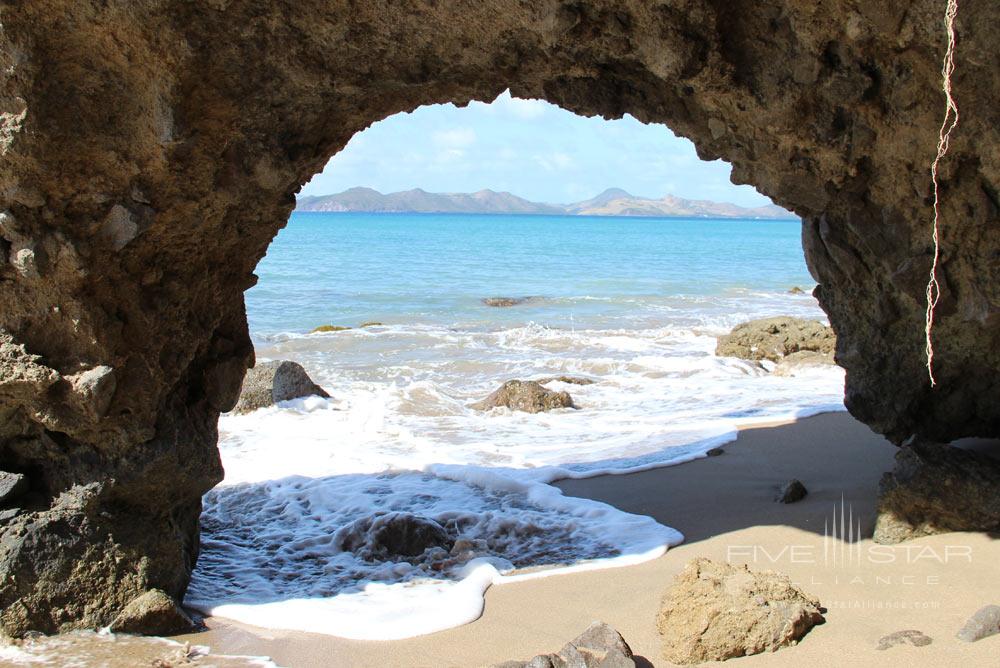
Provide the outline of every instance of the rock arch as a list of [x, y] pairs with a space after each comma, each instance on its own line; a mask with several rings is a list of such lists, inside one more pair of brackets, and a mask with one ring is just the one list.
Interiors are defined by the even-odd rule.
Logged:
[[245, 368], [253, 361], [242, 297], [268, 244], [290, 215], [297, 189], [357, 132], [376, 120], [423, 104], [492, 99], [508, 86], [516, 96], [542, 98], [578, 113], [661, 122], [695, 141], [701, 156], [731, 161], [735, 181], [754, 185], [804, 218], [803, 241], [820, 299], [839, 334], [837, 358], [848, 371], [847, 399], [852, 413], [898, 442], [910, 436], [1000, 435], [1000, 112], [995, 104], [1000, 63], [994, 40], [1000, 8], [993, 0], [966, 0], [961, 10], [955, 91], [964, 117], [943, 170], [944, 258], [937, 335], [938, 388], [931, 392], [923, 367], [923, 292], [930, 261], [927, 169], [941, 112], [942, 1], [797, 3], [791, 0], [414, 0], [245, 0], [3, 0], [0, 14], [0, 469], [26, 474], [32, 490], [0, 512], [0, 628], [11, 634], [104, 625], [131, 599], [152, 586], [182, 596], [196, 555], [200, 496], [222, 477], [216, 445], [216, 416], [234, 404]]

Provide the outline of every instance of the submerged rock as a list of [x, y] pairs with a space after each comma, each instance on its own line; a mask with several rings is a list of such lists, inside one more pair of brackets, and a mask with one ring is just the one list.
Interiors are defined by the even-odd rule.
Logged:
[[736, 566], [700, 558], [688, 563], [665, 594], [657, 620], [658, 628], [663, 641], [663, 655], [671, 662], [682, 664], [717, 661], [779, 649], [796, 643], [815, 625], [823, 622], [818, 601], [791, 584], [789, 577], [770, 571], [754, 572], [743, 566]]
[[316, 327], [309, 333], [324, 333], [346, 331], [352, 329], [351, 327], [343, 326], [338, 326], [327, 324]]
[[1000, 634], [1000, 605], [987, 605], [976, 612], [956, 634], [957, 638], [965, 642], [974, 642], [993, 635]]
[[578, 376], [569, 376], [564, 375], [560, 376], [554, 376], [542, 378], [535, 381], [542, 385], [553, 382], [559, 382], [583, 386], [593, 384], [596, 382], [595, 380]]
[[882, 637], [878, 642], [876, 646], [876, 650], [886, 650], [892, 647], [900, 645], [910, 645], [916, 647], [926, 646], [932, 643], [932, 639], [920, 631], [909, 629], [895, 632]]
[[313, 382], [302, 366], [295, 362], [278, 360], [259, 364], [247, 372], [238, 402], [234, 409], [235, 413], [247, 413], [279, 402], [312, 395], [328, 398], [329, 394]]
[[801, 287], [797, 286], [794, 286], [788, 291], [790, 295], [791, 294], [796, 295], [800, 295], [805, 294], [805, 292]]
[[435, 520], [404, 512], [394, 512], [361, 518], [338, 532], [335, 540], [341, 549], [354, 553], [368, 561], [397, 559], [403, 557], [419, 557], [428, 550], [439, 548], [447, 552], [452, 550], [455, 542], [443, 527]]
[[[369, 322], [364, 322], [359, 325], [359, 328], [375, 327], [380, 326], [384, 326], [382, 322], [374, 321], [367, 321]], [[345, 328], [348, 329], [350, 328]]]
[[193, 631], [197, 627], [192, 620], [176, 601], [163, 591], [154, 589], [149, 591], [130, 602], [111, 623], [110, 628], [111, 632], [141, 635], [171, 635]]
[[836, 364], [832, 354], [804, 350], [792, 353], [780, 359], [772, 372], [774, 376], [795, 376], [814, 369], [832, 366]]
[[777, 502], [786, 504], [793, 503], [801, 500], [807, 496], [808, 492], [806, 488], [801, 481], [794, 479], [781, 486], [775, 499]]
[[752, 361], [767, 360], [778, 362], [783, 358], [797, 352], [808, 351], [832, 355], [835, 348], [835, 336], [831, 328], [817, 321], [788, 317], [775, 317], [755, 320], [738, 325], [727, 335], [718, 338], [715, 354], [719, 356], [735, 357]]
[[953, 531], [1000, 531], [1000, 462], [980, 454], [947, 445], [921, 441], [915, 441], [897, 451], [894, 470], [883, 475], [879, 487], [878, 515], [874, 533], [875, 543], [894, 544], [917, 537]]
[[493, 668], [636, 668], [632, 650], [624, 639], [614, 628], [603, 622], [593, 622], [590, 627], [579, 636], [565, 645], [557, 654], [545, 654], [536, 656], [526, 661], [510, 661], [498, 664]]
[[530, 381], [510, 380], [482, 401], [471, 404], [472, 408], [484, 411], [503, 406], [513, 410], [535, 413], [561, 408], [575, 408], [571, 396], [566, 392], [557, 392], [546, 388], [536, 381]]
[[484, 305], [499, 308], [505, 308], [523, 304], [534, 299], [534, 297], [526, 296], [528, 297], [489, 297], [481, 300]]

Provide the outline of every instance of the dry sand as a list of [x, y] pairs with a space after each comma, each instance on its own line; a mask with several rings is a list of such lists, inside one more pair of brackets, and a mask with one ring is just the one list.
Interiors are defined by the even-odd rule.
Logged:
[[[827, 607], [826, 624], [813, 629], [798, 646], [727, 662], [727, 666], [1000, 666], [1000, 634], [969, 645], [955, 639], [955, 633], [972, 613], [985, 604], [1000, 603], [1000, 540], [985, 534], [950, 534], [917, 540], [894, 548], [877, 547], [868, 539], [852, 544], [824, 540], [824, 530], [843, 501], [866, 537], [872, 533], [876, 486], [882, 473], [892, 467], [894, 447], [845, 414], [825, 414], [787, 425], [743, 431], [722, 455], [649, 472], [559, 483], [565, 493], [604, 501], [629, 512], [646, 514], [685, 533], [686, 541], [657, 560], [637, 566], [554, 577], [494, 587], [487, 592], [485, 613], [476, 623], [411, 640], [380, 642], [349, 641], [327, 636], [249, 628], [218, 618], [208, 619], [208, 631], [178, 639], [211, 646], [214, 653], [269, 655], [281, 665], [306, 668], [312, 666], [480, 666], [557, 650], [594, 620], [604, 620], [619, 630], [646, 665], [670, 665], [661, 658], [655, 620], [661, 593], [688, 560], [701, 556], [784, 572]], [[880, 637], [904, 629], [918, 629], [934, 640], [926, 647], [897, 646], [882, 652], [874, 649]], [[798, 477], [810, 491], [806, 499], [790, 506], [773, 502], [777, 485]], [[996, 448], [996, 444], [978, 443], [977, 448]]]

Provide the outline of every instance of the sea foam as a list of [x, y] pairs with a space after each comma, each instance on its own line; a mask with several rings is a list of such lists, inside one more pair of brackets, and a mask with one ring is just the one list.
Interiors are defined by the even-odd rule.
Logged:
[[[837, 366], [809, 371], [798, 377], [775, 377], [759, 364], [714, 356], [715, 336], [748, 314], [702, 309], [702, 320], [639, 328], [550, 328], [532, 324], [499, 329], [398, 325], [326, 335], [285, 334], [259, 341], [259, 357], [298, 360], [334, 398], [306, 398], [220, 421], [220, 446], [226, 471], [225, 482], [205, 497], [202, 552], [186, 602], [205, 612], [265, 627], [303, 630], [359, 639], [394, 639], [426, 634], [470, 622], [481, 614], [488, 587], [589, 569], [629, 565], [655, 558], [683, 538], [676, 530], [591, 500], [568, 497], [550, 483], [558, 479], [633, 472], [689, 461], [734, 438], [740, 426], [785, 420], [843, 407], [843, 373]], [[404, 558], [346, 549], [345, 534], [401, 511], [434, 521], [458, 543]], [[578, 408], [533, 415], [501, 409], [483, 413], [467, 407], [509, 378], [528, 379], [563, 374], [580, 375], [596, 382], [587, 386], [552, 382], [548, 387], [571, 392]], [[815, 301], [796, 301], [798, 310], [816, 314]]]

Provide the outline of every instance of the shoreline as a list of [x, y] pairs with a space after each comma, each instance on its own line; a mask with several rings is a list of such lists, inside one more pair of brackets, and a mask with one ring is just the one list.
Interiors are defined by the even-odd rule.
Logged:
[[[967, 646], [954, 639], [954, 633], [977, 608], [995, 602], [979, 583], [1000, 581], [1000, 545], [985, 534], [947, 534], [905, 543], [892, 564], [863, 563], [847, 571], [830, 567], [822, 561], [824, 523], [842, 502], [861, 523], [862, 535], [870, 535], [873, 525], [877, 483], [882, 473], [891, 469], [896, 448], [845, 413], [827, 413], [779, 425], [746, 425], [720, 455], [636, 473], [557, 481], [553, 484], [569, 495], [602, 501], [627, 512], [649, 516], [682, 532], [686, 540], [659, 558], [637, 565], [557, 575], [490, 587], [483, 616], [470, 624], [425, 636], [395, 641], [354, 641], [324, 635], [250, 627], [221, 618], [205, 619], [209, 631], [177, 637], [179, 641], [211, 646], [213, 654], [267, 655], [282, 666], [479, 666], [556, 650], [597, 618], [619, 629], [637, 655], [661, 666], [655, 620], [660, 597], [674, 575], [692, 558], [704, 556], [786, 573], [828, 608], [826, 624], [816, 628], [797, 647], [741, 659], [740, 664], [779, 666], [824, 661], [835, 655], [851, 662], [909, 666], [915, 661], [984, 665], [1000, 648], [1000, 635]], [[895, 647], [885, 652], [873, 649], [881, 636], [910, 627], [918, 629], [935, 639], [929, 647]], [[790, 506], [772, 501], [776, 486], [794, 477], [803, 481], [810, 492], [806, 499]], [[961, 547], [970, 558], [946, 564], [903, 556], [915, 550], [942, 554], [949, 545]], [[872, 547], [868, 538], [858, 545], [859, 553]]]

